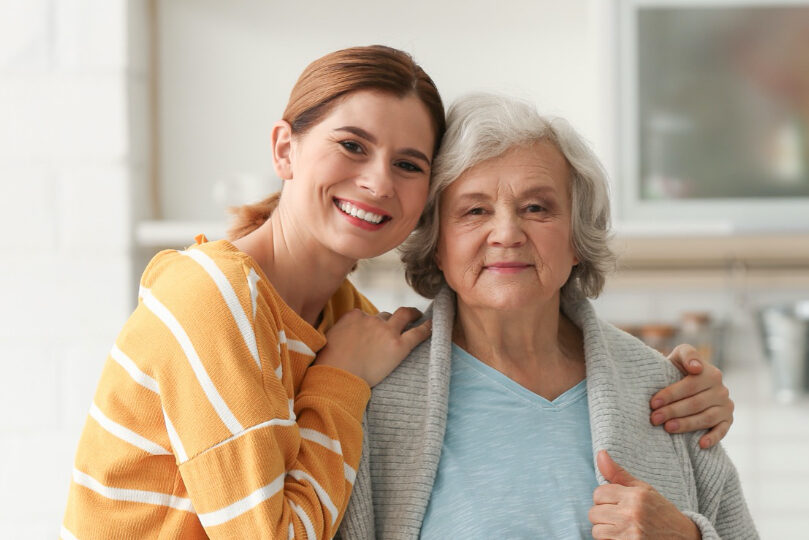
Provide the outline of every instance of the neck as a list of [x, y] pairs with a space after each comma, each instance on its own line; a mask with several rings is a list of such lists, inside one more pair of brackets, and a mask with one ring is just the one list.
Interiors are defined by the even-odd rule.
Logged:
[[256, 230], [233, 242], [237, 248], [251, 256], [259, 265], [285, 303], [306, 321], [314, 326], [326, 304], [357, 262], [327, 250], [303, 234], [296, 228], [291, 220], [285, 219], [285, 211], [280, 205], [268, 220]]
[[498, 310], [468, 306], [458, 299], [456, 322], [453, 333], [453, 341], [472, 355], [530, 390], [550, 400], [556, 397], [579, 382], [585, 375], [581, 333], [577, 327], [560, 312], [558, 295], [544, 304], [532, 306], [524, 310]]

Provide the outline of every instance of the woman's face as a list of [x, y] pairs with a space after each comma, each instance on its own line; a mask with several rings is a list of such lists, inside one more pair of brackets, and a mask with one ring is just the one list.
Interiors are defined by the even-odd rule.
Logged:
[[500, 156], [483, 162], [467, 170], [443, 192], [440, 207], [440, 232], [436, 260], [451, 288], [457, 293], [459, 302], [471, 307], [502, 309], [514, 309], [556, 300], [574, 265], [578, 263], [571, 241], [571, 202], [569, 192], [569, 168], [565, 159], [552, 143], [541, 141], [525, 147], [515, 147]]
[[291, 179], [285, 183], [283, 197], [291, 203], [285, 207], [298, 213], [293, 219], [302, 241], [315, 243], [350, 259], [362, 259], [379, 255], [399, 245], [414, 228], [424, 207], [428, 191], [435, 133], [427, 109], [416, 96], [398, 97], [374, 91], [357, 91], [342, 99], [323, 120], [301, 136], [293, 136], [289, 156]]

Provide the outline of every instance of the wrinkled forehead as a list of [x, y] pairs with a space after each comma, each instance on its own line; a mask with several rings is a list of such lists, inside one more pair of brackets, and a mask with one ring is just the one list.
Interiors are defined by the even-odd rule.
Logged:
[[515, 145], [499, 155], [478, 162], [466, 169], [454, 180], [447, 185], [440, 197], [445, 200], [456, 197], [465, 196], [471, 193], [512, 196], [526, 193], [557, 192], [561, 195], [570, 193], [571, 166], [554, 141], [547, 139], [543, 139]]

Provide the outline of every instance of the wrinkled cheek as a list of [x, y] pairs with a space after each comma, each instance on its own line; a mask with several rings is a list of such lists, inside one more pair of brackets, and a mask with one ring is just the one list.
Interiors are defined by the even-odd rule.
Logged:
[[481, 272], [481, 268], [477, 266], [470, 266], [465, 268], [462, 277], [463, 283], [466, 287], [470, 289], [474, 287], [477, 283], [480, 277]]

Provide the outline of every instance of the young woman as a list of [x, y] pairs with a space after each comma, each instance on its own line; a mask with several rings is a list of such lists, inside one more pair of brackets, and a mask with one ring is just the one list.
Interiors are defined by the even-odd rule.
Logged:
[[[404, 330], [419, 314], [407, 308], [380, 314], [345, 278], [359, 259], [376, 256], [400, 244], [416, 225], [427, 198], [432, 161], [444, 131], [444, 109], [434, 84], [408, 54], [383, 46], [350, 48], [324, 56], [307, 67], [296, 84], [283, 117], [271, 130], [275, 171], [284, 181], [283, 194], [243, 210], [231, 241], [208, 242], [202, 235], [187, 251], [161, 251], [143, 272], [138, 305], [112, 347], [79, 445], [62, 533], [62, 538], [222, 538], [226, 537], [329, 538], [335, 534], [347, 504], [361, 454], [362, 416], [371, 391], [431, 331], [428, 323]], [[701, 411], [682, 399], [703, 390], [717, 398], [724, 387], [705, 378], [710, 368], [697, 378], [685, 379], [667, 390], [671, 416], [687, 416]], [[721, 420], [730, 421], [730, 401], [716, 398], [729, 411]]]

